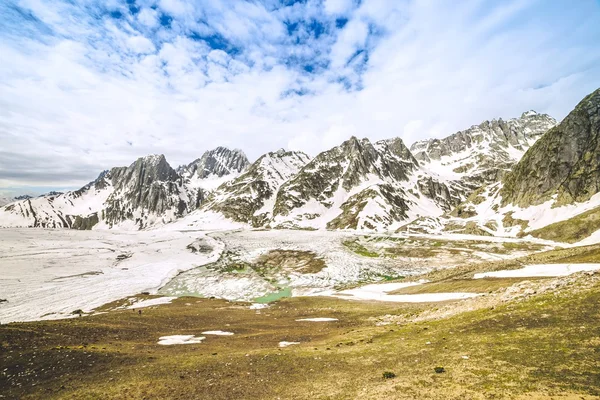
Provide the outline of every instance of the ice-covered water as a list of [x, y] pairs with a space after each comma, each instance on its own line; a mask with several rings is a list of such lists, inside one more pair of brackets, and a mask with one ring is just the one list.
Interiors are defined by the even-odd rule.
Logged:
[[[63, 318], [73, 316], [72, 312], [79, 309], [88, 311], [104, 304], [144, 291], [154, 292], [180, 272], [216, 260], [222, 251], [222, 243], [207, 236], [201, 232], [153, 231], [125, 232], [121, 231], [87, 231], [31, 229], [0, 229], [0, 298], [8, 301], [0, 303], [0, 322]], [[204, 240], [213, 250], [205, 254], [193, 253], [185, 247], [197, 240]]]

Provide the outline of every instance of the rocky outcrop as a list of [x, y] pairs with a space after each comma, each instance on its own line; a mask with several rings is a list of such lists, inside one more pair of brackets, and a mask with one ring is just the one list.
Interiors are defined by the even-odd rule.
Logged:
[[510, 203], [525, 207], [542, 203], [556, 196], [556, 205], [585, 201], [600, 190], [600, 88], [583, 99], [567, 117], [558, 125], [550, 130], [530, 148], [511, 173], [507, 175], [501, 193], [503, 205]]

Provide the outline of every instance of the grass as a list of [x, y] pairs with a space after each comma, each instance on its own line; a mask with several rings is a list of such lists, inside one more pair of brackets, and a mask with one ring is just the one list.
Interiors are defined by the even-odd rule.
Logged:
[[[431, 258], [442, 258], [447, 261], [452, 258], [465, 261], [472, 258], [470, 254], [475, 251], [480, 252], [500, 254], [509, 254], [516, 251], [529, 252], [539, 251], [549, 247], [543, 245], [527, 242], [514, 242], [496, 243], [478, 240], [467, 241], [463, 240], [436, 240], [425, 238], [403, 238], [399, 241], [392, 237], [367, 237], [344, 242], [345, 246], [357, 254], [369, 257], [377, 257], [382, 256], [394, 258], [401, 257], [426, 259]], [[374, 249], [372, 243], [376, 243], [378, 248]], [[376, 251], [381, 248], [381, 254]]]
[[267, 253], [259, 257], [257, 261], [251, 267], [262, 276], [271, 276], [282, 271], [289, 272], [297, 272], [305, 274], [317, 273], [327, 266], [323, 259], [318, 257], [314, 252], [294, 250], [272, 250]]
[[[65, 320], [7, 324], [0, 327], [0, 394], [6, 398], [33, 399], [229, 399], [233, 398], [332, 399], [412, 399], [465, 398], [474, 399], [564, 396], [568, 398], [590, 398], [600, 395], [600, 308], [600, 283], [588, 288], [540, 295], [435, 321], [376, 326], [381, 317], [415, 315], [439, 306], [435, 304], [403, 304], [349, 301], [335, 298], [285, 298], [260, 311], [248, 310], [248, 304], [214, 299], [178, 298], [170, 304], [144, 309], [141, 316], [134, 310], [119, 310]], [[407, 289], [410, 293], [452, 291], [488, 291], [514, 284], [514, 279], [469, 280], [473, 272], [521, 267], [523, 263], [597, 261], [600, 256], [600, 245], [539, 252], [516, 260], [467, 265], [451, 270], [435, 271], [425, 276], [435, 282]], [[206, 330], [233, 331], [235, 336], [208, 336], [204, 343], [162, 347], [156, 343], [161, 336], [179, 334], [199, 335]], [[339, 321], [325, 323], [295, 322], [309, 317], [334, 317]], [[278, 348], [279, 341], [301, 342], [294, 346]], [[102, 309], [107, 310], [121, 304], [123, 299]], [[444, 367], [444, 373], [435, 373], [435, 367]]]
[[532, 236], [544, 239], [556, 241], [560, 242], [573, 243], [580, 241], [588, 237], [600, 228], [600, 207], [599, 207], [578, 215], [567, 220], [551, 224], [539, 229], [529, 232]]
[[[324, 298], [297, 298], [285, 299], [258, 314], [241, 304], [215, 300], [180, 299], [171, 304], [145, 310], [140, 316], [130, 310], [68, 320], [12, 324], [0, 327], [0, 364], [6, 369], [0, 376], [0, 392], [8, 398], [140, 399], [147, 398], [182, 399], [278, 398], [292, 399], [467, 398], [505, 398], [531, 393], [544, 397], [562, 395], [600, 396], [600, 374], [598, 353], [600, 325], [600, 287], [583, 292], [541, 296], [495, 308], [466, 313], [440, 321], [389, 326], [374, 326], [369, 316], [418, 312], [424, 305], [390, 305], [355, 302]], [[171, 334], [196, 334], [209, 329], [234, 330], [235, 336], [207, 338], [201, 345], [157, 346], [158, 337]], [[340, 319], [333, 323], [299, 323], [296, 319], [311, 316], [328, 316]], [[276, 344], [281, 340], [300, 341], [300, 345], [279, 349]], [[383, 379], [384, 372], [395, 374], [394, 379]], [[441, 366], [445, 372], [438, 375], [433, 369]]]
[[374, 258], [375, 257], [379, 257], [379, 253], [372, 251], [369, 250], [356, 240], [346, 240], [348, 241], [343, 241], [343, 245], [351, 251], [361, 256]]

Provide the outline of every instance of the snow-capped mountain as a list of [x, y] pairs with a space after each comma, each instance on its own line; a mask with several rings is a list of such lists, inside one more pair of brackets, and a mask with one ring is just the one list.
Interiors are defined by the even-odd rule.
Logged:
[[418, 167], [418, 163], [400, 139], [385, 140], [373, 144], [367, 139], [360, 140], [353, 137], [340, 145], [318, 155], [295, 176], [283, 185], [278, 193], [273, 212], [272, 226], [311, 228], [347, 229], [376, 229], [406, 218], [416, 195], [408, 192], [416, 187], [416, 180], [410, 181]]
[[429, 232], [442, 230], [446, 231], [484, 235], [517, 236], [530, 235], [546, 239], [568, 241], [580, 240], [594, 233], [597, 229], [596, 221], [600, 218], [600, 109], [600, 88], [583, 99], [565, 119], [542, 135], [511, 170], [507, 172], [503, 180], [479, 187], [471, 193], [467, 200], [456, 207], [444, 218], [425, 221], [416, 221], [413, 225]]
[[187, 178], [195, 177], [198, 179], [204, 179], [215, 176], [220, 177], [238, 174], [247, 168], [250, 164], [246, 156], [242, 151], [237, 149], [231, 150], [224, 147], [218, 147], [204, 153], [201, 158], [195, 160], [191, 163], [185, 166], [179, 166], [178, 171], [182, 177]]
[[237, 178], [222, 185], [214, 192], [203, 207], [204, 209], [218, 212], [235, 221], [248, 223], [254, 226], [261, 226], [272, 218], [275, 199], [279, 192], [281, 185], [297, 174], [304, 165], [309, 162], [310, 157], [302, 152], [286, 151], [281, 149], [276, 152], [271, 152], [262, 156], [248, 168], [248, 170]]
[[[292, 178], [281, 187], [276, 199], [271, 226], [310, 228], [349, 229], [384, 229], [396, 222], [400, 222], [427, 209], [431, 212], [439, 214], [447, 201], [453, 201], [446, 189], [447, 198], [443, 199], [432, 191], [421, 192], [419, 183], [426, 186], [426, 177], [420, 174], [418, 163], [404, 143], [398, 138], [371, 143], [368, 139], [360, 140], [353, 137], [340, 145], [318, 155]], [[433, 194], [433, 198], [427, 198], [428, 194]]]
[[17, 201], [22, 200], [26, 200], [31, 198], [34, 196], [26, 195], [12, 196], [0, 195], [0, 207], [11, 203]]
[[420, 170], [418, 162], [399, 138], [372, 143], [367, 139], [360, 140], [353, 137], [340, 145], [321, 153], [311, 160], [305, 153], [281, 151], [266, 154], [249, 167], [247, 171], [238, 178], [222, 185], [209, 197], [199, 212], [219, 213], [234, 221], [246, 223], [256, 227], [287, 228], [370, 229], [387, 229], [393, 225], [422, 214], [440, 215], [462, 200], [461, 195]]
[[[190, 183], [190, 177], [183, 177], [170, 166], [163, 155], [153, 155], [140, 158], [127, 167], [116, 167], [101, 173], [98, 178], [76, 191], [61, 193], [54, 192], [35, 198], [29, 198], [17, 201], [0, 208], [0, 227], [37, 227], [82, 229], [118, 227], [132, 229], [139, 229], [158, 224], [172, 222], [198, 207], [199, 197], [198, 192], [204, 187], [214, 186], [211, 177], [221, 174], [224, 182], [228, 173], [223, 170], [227, 164], [212, 163], [208, 161], [203, 170], [209, 171], [214, 167], [214, 173], [207, 174], [205, 179], [199, 178]], [[234, 157], [230, 159], [239, 169], [246, 157], [238, 152], [236, 162]], [[223, 149], [213, 152], [224, 154]]]
[[198, 208], [205, 200], [209, 192], [215, 189], [222, 184], [239, 176], [250, 164], [247, 157], [242, 151], [237, 149], [231, 150], [224, 147], [219, 147], [205, 152], [202, 156], [191, 163], [177, 168], [178, 174], [183, 178], [190, 204], [193, 208]]
[[[128, 167], [118, 167], [104, 172], [95, 180], [79, 190], [62, 194], [54, 193], [35, 198], [19, 200], [0, 208], [0, 226], [64, 227], [82, 229], [115, 227], [137, 229], [169, 223], [181, 219], [181, 227], [201, 228], [206, 224], [228, 220], [233, 224], [267, 228], [380, 230], [413, 229], [425, 232], [446, 231], [484, 235], [508, 235], [525, 234], [553, 221], [548, 216], [569, 218], [600, 205], [598, 166], [600, 119], [599, 113], [600, 89], [584, 99], [570, 115], [558, 125], [550, 116], [529, 111], [514, 119], [486, 121], [444, 138], [417, 142], [408, 149], [400, 138], [376, 141], [354, 137], [312, 158], [301, 152], [281, 150], [265, 154], [251, 165], [243, 152], [220, 147], [204, 153], [202, 157], [174, 171], [162, 155], [142, 157]], [[570, 206], [559, 217], [552, 207]]]
[[529, 111], [522, 114], [520, 118], [516, 118], [505, 121], [501, 119], [484, 122], [454, 134], [442, 139], [431, 139], [414, 143], [411, 147], [411, 151], [424, 168], [433, 176], [437, 176], [444, 181], [458, 181], [467, 192], [471, 191], [485, 185], [497, 182], [520, 160], [523, 155], [542, 135], [556, 124], [556, 120], [546, 114], [539, 114], [534, 111]]

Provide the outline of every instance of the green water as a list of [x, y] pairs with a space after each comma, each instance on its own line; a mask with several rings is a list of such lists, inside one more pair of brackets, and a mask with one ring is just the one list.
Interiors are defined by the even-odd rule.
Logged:
[[282, 299], [282, 298], [291, 297], [292, 293], [292, 292], [291, 288], [285, 288], [277, 292], [271, 293], [270, 293], [255, 299], [254, 302], [259, 303], [268, 303], [276, 301]]

